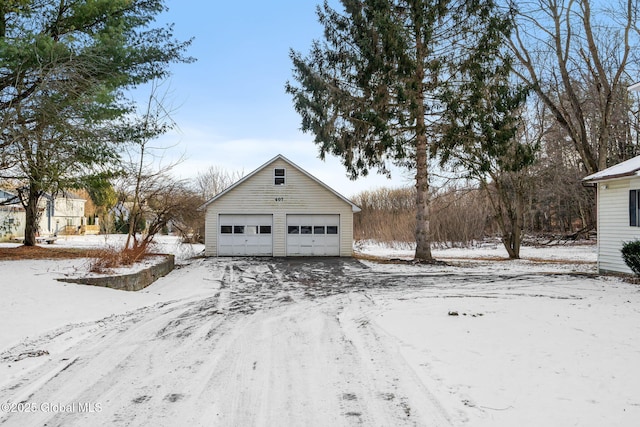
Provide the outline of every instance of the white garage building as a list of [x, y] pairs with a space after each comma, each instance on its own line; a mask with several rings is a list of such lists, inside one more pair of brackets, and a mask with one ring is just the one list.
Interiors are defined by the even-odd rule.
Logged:
[[361, 211], [356, 205], [281, 155], [278, 155], [227, 189], [206, 202], [203, 206], [206, 212], [205, 255], [212, 256], [351, 256], [353, 244], [353, 213]]

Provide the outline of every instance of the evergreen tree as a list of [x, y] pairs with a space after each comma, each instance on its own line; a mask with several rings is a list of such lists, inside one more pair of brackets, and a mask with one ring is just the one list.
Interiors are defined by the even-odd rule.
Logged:
[[94, 175], [104, 176], [118, 160], [117, 145], [133, 133], [124, 119], [135, 107], [125, 100], [124, 90], [167, 75], [169, 63], [192, 60], [183, 54], [190, 42], [180, 42], [173, 39], [170, 27], [153, 27], [154, 18], [165, 9], [163, 0], [9, 0], [0, 3], [0, 141], [1, 167], [6, 170], [2, 175], [20, 179], [27, 184], [19, 191], [26, 210], [25, 245], [34, 245], [37, 228], [38, 203], [42, 195], [78, 185], [86, 178]]
[[[505, 50], [500, 35], [508, 35], [510, 28], [507, 21], [503, 21], [503, 25], [491, 25], [480, 39], [481, 50], [477, 50], [458, 66], [447, 82], [443, 98], [447, 108], [443, 114], [442, 130], [438, 142], [441, 164], [450, 163], [468, 179], [479, 182], [492, 206], [496, 221], [502, 233], [502, 241], [510, 258], [518, 258], [524, 223], [524, 197], [529, 189], [526, 170], [534, 161], [539, 142], [520, 131], [528, 88], [512, 83], [512, 59]], [[492, 36], [491, 31], [500, 31]]]
[[325, 2], [323, 7], [318, 7], [319, 20], [324, 27], [324, 41], [314, 41], [308, 57], [292, 51], [294, 77], [299, 85], [287, 84], [286, 89], [293, 97], [295, 107], [302, 118], [302, 130], [313, 133], [322, 159], [328, 154], [339, 156], [352, 179], [368, 174], [371, 168], [388, 175], [391, 164], [415, 170], [416, 190], [416, 260], [431, 261], [429, 157], [437, 155], [437, 144], [443, 113], [447, 109], [445, 91], [449, 79], [459, 67], [477, 52], [483, 50], [488, 37], [502, 39], [501, 31], [506, 27], [507, 20], [492, 0], [341, 0], [345, 13], [334, 10]]

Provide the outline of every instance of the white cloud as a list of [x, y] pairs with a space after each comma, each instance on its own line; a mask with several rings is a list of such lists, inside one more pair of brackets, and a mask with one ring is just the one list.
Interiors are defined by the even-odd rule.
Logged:
[[179, 132], [175, 131], [165, 135], [159, 140], [159, 144], [172, 147], [166, 157], [178, 159], [184, 153], [184, 161], [174, 168], [174, 174], [179, 177], [188, 179], [212, 166], [219, 166], [231, 171], [241, 171], [249, 173], [280, 153], [346, 197], [350, 197], [364, 190], [382, 187], [396, 187], [412, 185], [401, 171], [395, 169], [391, 180], [374, 172], [370, 176], [353, 181], [348, 178], [344, 167], [338, 158], [328, 156], [324, 162], [318, 158], [318, 151], [310, 137], [303, 136], [299, 139], [285, 140], [245, 138], [241, 139], [226, 139], [205, 125], [197, 127], [183, 126]]

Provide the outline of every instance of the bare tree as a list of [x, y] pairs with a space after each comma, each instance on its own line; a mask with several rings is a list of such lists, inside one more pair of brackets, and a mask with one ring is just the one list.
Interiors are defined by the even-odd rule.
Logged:
[[618, 6], [608, 6], [607, 2], [597, 3], [599, 10], [593, 10], [596, 3], [589, 0], [535, 0], [531, 2], [512, 3], [512, 9], [516, 11], [516, 28], [510, 41], [510, 47], [518, 61], [515, 73], [534, 90], [547, 107], [580, 157], [586, 174], [593, 173], [628, 157], [631, 153], [625, 148], [618, 148], [630, 142], [626, 137], [629, 133], [622, 129], [627, 124], [620, 120], [628, 110], [628, 98], [625, 88], [630, 84], [629, 67], [638, 61], [633, 56], [637, 50], [639, 37], [637, 22], [638, 0], [625, 0]]
[[220, 193], [244, 176], [244, 171], [229, 171], [219, 166], [212, 165], [204, 171], [197, 174], [194, 180], [194, 186], [196, 190], [205, 201]]
[[539, 113], [532, 124], [540, 134], [540, 147], [535, 163], [531, 169], [532, 174], [536, 177], [535, 186], [529, 194], [527, 213], [527, 226], [530, 231], [535, 232], [564, 234], [571, 233], [582, 229], [586, 232], [594, 226], [594, 203], [592, 190], [583, 186], [580, 179], [584, 177], [585, 172], [582, 160], [577, 152], [571, 145], [566, 143], [566, 134], [564, 130], [550, 114], [547, 108], [540, 108]]
[[[139, 242], [135, 236], [145, 215], [145, 204], [150, 203], [153, 195], [157, 201], [157, 195], [162, 193], [161, 189], [166, 188], [170, 190], [176, 183], [169, 179], [169, 173], [176, 163], [161, 166], [162, 157], [157, 151], [165, 151], [168, 147], [158, 147], [151, 144], [155, 138], [175, 126], [175, 122], [171, 119], [171, 111], [167, 103], [168, 91], [160, 92], [162, 83], [154, 81], [151, 86], [145, 112], [142, 116], [131, 119], [139, 124], [132, 127], [132, 148], [128, 153], [130, 158], [127, 164], [128, 172], [125, 180], [129, 185], [131, 191], [128, 210], [128, 234], [124, 249], [135, 249], [139, 246], [144, 248], [153, 239], [153, 235], [158, 231], [155, 227], [147, 231], [147, 235]], [[166, 199], [166, 194], [162, 197]]]
[[[431, 225], [435, 244], [447, 246], [464, 246], [482, 238], [491, 227], [489, 207], [485, 196], [477, 187], [450, 184], [445, 187], [433, 190], [431, 197], [433, 217]], [[353, 200], [362, 210], [354, 219], [354, 235], [357, 240], [375, 240], [393, 244], [414, 242], [415, 218], [415, 188], [409, 187], [394, 189], [386, 188], [364, 191], [354, 196]]]
[[145, 248], [153, 241], [154, 237], [170, 225], [184, 235], [188, 235], [192, 231], [190, 227], [197, 215], [197, 208], [201, 203], [201, 199], [193, 191], [189, 190], [185, 180], [177, 180], [166, 174], [157, 174], [153, 178], [145, 180], [144, 184], [140, 189], [140, 194], [142, 201], [136, 213], [138, 219], [145, 218], [146, 229], [140, 241], [135, 241], [138, 247]]

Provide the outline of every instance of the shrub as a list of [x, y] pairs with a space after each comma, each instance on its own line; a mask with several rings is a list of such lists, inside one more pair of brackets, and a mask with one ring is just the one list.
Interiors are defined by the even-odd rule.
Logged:
[[623, 242], [623, 245], [621, 251], [623, 259], [628, 267], [637, 275], [640, 276], [640, 240], [636, 240], [628, 242]]
[[[354, 217], [354, 239], [359, 240], [373, 240], [395, 244], [402, 242], [409, 243], [415, 242], [416, 210], [415, 189], [410, 187], [396, 189], [382, 188], [371, 191], [365, 191], [353, 197], [352, 201], [363, 210]], [[478, 189], [450, 187], [431, 194], [431, 207], [430, 230], [433, 244], [439, 243], [447, 246], [465, 246], [476, 240], [482, 239], [490, 229], [491, 216], [484, 196]]]
[[96, 273], [107, 273], [115, 268], [132, 266], [136, 262], [142, 259], [150, 253], [149, 245], [139, 246], [140, 247], [126, 249], [106, 248], [98, 252], [89, 265], [89, 271]]

